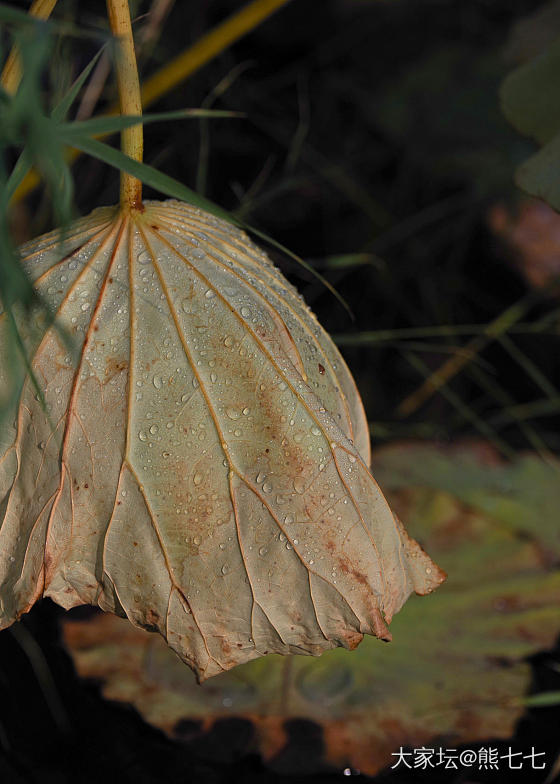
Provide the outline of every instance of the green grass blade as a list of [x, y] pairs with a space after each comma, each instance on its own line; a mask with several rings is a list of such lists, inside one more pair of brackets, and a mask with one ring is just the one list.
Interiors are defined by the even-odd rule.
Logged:
[[166, 195], [186, 202], [205, 210], [238, 226], [252, 233], [292, 258], [317, 278], [336, 298], [352, 317], [349, 306], [333, 286], [310, 265], [297, 255], [265, 233], [233, 218], [229, 213], [210, 200], [202, 196], [173, 178], [146, 164], [134, 160], [120, 151], [96, 139], [79, 137], [72, 142], [73, 146], [119, 170], [124, 171], [136, 177], [146, 184]]
[[11, 200], [13, 195], [33, 165], [28, 152], [25, 148], [20, 155], [8, 179], [6, 186], [6, 193], [7, 203]]
[[560, 705], [560, 691], [548, 691], [535, 694], [524, 697], [517, 700], [517, 703], [531, 708], [540, 707], [547, 707]]
[[527, 355], [518, 348], [508, 335], [501, 335], [499, 341], [503, 347], [509, 354], [519, 365], [540, 390], [552, 400], [558, 399], [560, 393], [550, 381]]
[[[447, 384], [443, 384], [438, 388], [437, 392], [446, 398], [451, 405], [484, 436], [507, 458], [513, 458], [515, 453], [504, 440], [499, 437], [496, 432], [463, 401]], [[414, 369], [416, 369], [426, 380], [434, 375], [422, 360], [409, 352], [402, 352], [404, 357]]]
[[185, 119], [214, 118], [239, 118], [245, 115], [227, 110], [209, 110], [194, 108], [158, 113], [154, 113], [135, 116], [130, 115], [118, 116], [97, 117], [88, 120], [61, 124], [60, 133], [69, 144], [74, 144], [76, 139], [82, 136], [90, 136], [109, 135], [139, 124], [145, 125], [156, 122]]
[[102, 47], [80, 74], [62, 99], [52, 111], [51, 116], [52, 120], [58, 123], [62, 123], [66, 117], [71, 107], [93, 69], [97, 63], [105, 47]]

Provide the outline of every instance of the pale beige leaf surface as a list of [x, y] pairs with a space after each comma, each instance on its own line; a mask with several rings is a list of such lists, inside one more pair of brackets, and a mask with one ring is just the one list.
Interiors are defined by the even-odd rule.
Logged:
[[[241, 231], [197, 209], [174, 201], [146, 203], [144, 212], [128, 215], [107, 207], [74, 224], [64, 237], [64, 253], [55, 232], [22, 248], [25, 269], [76, 345], [76, 362], [59, 330], [25, 328], [25, 337], [47, 405], [47, 414], [30, 381], [25, 381], [11, 430], [2, 434], [0, 460], [0, 627], [10, 624], [44, 594], [67, 608], [87, 602], [128, 617], [136, 626], [157, 630], [202, 679], [269, 652], [317, 654], [335, 646], [355, 647], [366, 633], [390, 639], [386, 625], [411, 592], [427, 593], [444, 577], [395, 519], [368, 470], [369, 452], [366, 424], [359, 396], [344, 361], [309, 309], [263, 253]], [[0, 356], [2, 387], [10, 385]], [[6, 333], [1, 333], [0, 352], [6, 351]]]

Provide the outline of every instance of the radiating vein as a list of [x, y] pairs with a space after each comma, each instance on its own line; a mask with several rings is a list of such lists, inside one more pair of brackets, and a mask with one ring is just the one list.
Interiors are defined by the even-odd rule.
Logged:
[[137, 484], [139, 491], [143, 498], [150, 521], [160, 547], [172, 585], [177, 591], [185, 602], [198, 629], [209, 657], [223, 670], [222, 666], [211, 653], [207, 643], [206, 638], [197, 620], [193, 609], [182, 589], [175, 577], [174, 571], [169, 559], [166, 547], [163, 538], [156, 521], [142, 484], [139, 478], [130, 462], [126, 460], [126, 466], [131, 472]]
[[[277, 363], [273, 356], [250, 325], [240, 315], [236, 310], [231, 308], [225, 298], [212, 282], [188, 259], [177, 251], [164, 237], [160, 237], [161, 241], [165, 243], [175, 254], [180, 256], [189, 267], [220, 300], [227, 307], [243, 328], [253, 339], [261, 351], [267, 358], [278, 374], [283, 379], [299, 402], [322, 433], [327, 443], [330, 444], [330, 439], [320, 419], [317, 418], [314, 411], [297, 391], [294, 385]], [[340, 479], [347, 490], [348, 496], [351, 501], [374, 550], [377, 555], [378, 564], [382, 563], [371, 531], [364, 521], [356, 500], [344, 481], [335, 457], [335, 465]], [[183, 345], [185, 345], [168, 292], [165, 293], [175, 322], [177, 330]], [[389, 514], [393, 522], [394, 533], [400, 542], [400, 534], [391, 513]], [[360, 456], [356, 452], [356, 457], [367, 473], [369, 479], [373, 481]], [[161, 273], [158, 266], [158, 273], [162, 286], [166, 289]], [[193, 372], [198, 376], [191, 357], [190, 363], [193, 368]], [[211, 409], [207, 393], [203, 391], [206, 400]], [[150, 251], [155, 264], [155, 255], [150, 246]], [[147, 246], [149, 246], [148, 241], [143, 232]], [[230, 462], [230, 457], [226, 453], [226, 459]], [[218, 424], [217, 429], [221, 433]], [[223, 443], [221, 436], [219, 441]], [[385, 505], [388, 506], [385, 500]]]
[[[220, 249], [214, 245], [210, 236], [205, 244], [216, 253], [207, 253], [213, 262], [227, 273], [241, 281], [244, 287], [253, 291], [257, 298], [264, 302], [269, 309], [270, 303], [257, 288], [236, 270], [223, 263], [219, 257]], [[271, 299], [276, 299], [286, 307], [311, 339], [313, 343], [317, 343], [315, 337], [309, 326], [301, 317], [300, 313], [294, 309], [288, 300], [265, 280], [257, 274], [255, 279], [270, 293]], [[343, 403], [346, 414], [351, 441], [353, 440], [354, 432], [348, 401], [340, 385], [332, 363], [327, 353], [320, 347], [322, 357], [330, 376], [336, 383], [339, 388], [339, 398]], [[221, 241], [256, 265], [261, 272], [265, 274], [277, 284], [282, 283], [274, 273], [275, 269], [269, 269], [263, 264], [258, 264], [258, 256], [249, 256], [245, 248], [241, 245], [234, 245], [226, 234], [220, 236]], [[160, 222], [167, 225], [169, 233], [173, 236], [172, 225], [167, 219], [159, 217]], [[290, 331], [279, 314], [274, 312], [280, 318], [288, 336], [292, 339]], [[180, 257], [184, 258], [182, 254], [172, 245], [174, 250]], [[189, 222], [186, 218], [183, 223], [190, 228]], [[153, 231], [163, 240], [158, 230]], [[294, 342], [294, 347], [300, 357], [299, 352]], [[209, 227], [201, 224], [207, 231]], [[284, 285], [285, 291], [290, 290]]]

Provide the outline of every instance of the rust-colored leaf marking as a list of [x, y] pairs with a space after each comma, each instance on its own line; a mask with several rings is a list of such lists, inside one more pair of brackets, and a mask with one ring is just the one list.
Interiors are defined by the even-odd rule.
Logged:
[[[369, 447], [362, 404], [344, 361], [309, 309], [270, 261], [241, 231], [197, 209], [175, 201], [147, 203], [143, 213], [125, 214], [107, 207], [74, 224], [66, 237], [62, 259], [56, 233], [23, 247], [24, 268], [54, 311], [63, 330], [27, 331], [25, 338], [47, 405], [47, 414], [28, 379], [13, 414], [13, 429], [3, 434], [0, 456], [0, 627], [11, 623], [44, 594], [66, 607], [89, 603], [127, 617], [137, 626], [159, 631], [201, 680], [265, 653], [318, 653], [335, 646], [355, 647], [366, 633], [389, 639], [387, 624], [412, 591], [428, 593], [444, 576], [396, 521], [368, 469]], [[62, 332], [70, 334], [79, 358], [74, 362]], [[0, 324], [0, 351], [6, 352], [6, 324]], [[1, 384], [10, 384], [4, 369]]]

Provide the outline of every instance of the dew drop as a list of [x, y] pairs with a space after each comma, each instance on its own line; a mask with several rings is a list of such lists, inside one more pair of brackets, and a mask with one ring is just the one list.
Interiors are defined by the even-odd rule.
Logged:
[[301, 477], [296, 477], [293, 481], [293, 485], [295, 492], [299, 494], [303, 494], [304, 493], [306, 488], [305, 485], [305, 480]]
[[153, 386], [157, 389], [161, 389], [163, 385], [163, 381], [161, 376], [155, 374], [152, 380]]
[[287, 537], [286, 536], [284, 533], [280, 533], [278, 537], [280, 542], [285, 542]]
[[193, 477], [193, 483], [198, 486], [199, 485], [202, 483], [203, 478], [201, 474], [197, 472], [196, 472]]
[[193, 538], [193, 543], [198, 546], [199, 545], [201, 544], [201, 537], [197, 535], [196, 534]]
[[246, 306], [242, 306], [240, 312], [243, 318], [249, 318], [251, 315], [251, 309]]
[[262, 489], [264, 493], [269, 493], [273, 490], [272, 485], [270, 482], [264, 482], [262, 486]]
[[294, 517], [292, 514], [287, 514], [284, 519], [284, 523], [286, 524], [290, 524], [295, 522]]
[[147, 433], [145, 431], [141, 430], [140, 432], [139, 430], [138, 437], [139, 439], [144, 442], [147, 441], [148, 435], [147, 437]]
[[230, 336], [226, 336], [223, 342], [226, 347], [231, 347], [233, 344], [233, 338]]
[[221, 568], [221, 573], [224, 575], [228, 574], [230, 570], [230, 567], [227, 565], [229, 564], [223, 564]]
[[240, 413], [238, 410], [231, 407], [226, 408], [226, 414], [231, 420], [235, 420], [239, 418], [240, 417]]
[[319, 428], [315, 426], [314, 425], [311, 429], [311, 433], [316, 436], [320, 435], [320, 431], [321, 432]]
[[266, 547], [265, 546], [261, 546], [258, 551], [260, 556], [265, 556], [268, 551]]
[[212, 289], [208, 289], [205, 294], [205, 296], [207, 299], [211, 299], [215, 297], [215, 293]]
[[145, 249], [139, 253], [137, 259], [138, 263], [142, 264], [146, 264], [150, 262], [150, 255], [149, 251]]
[[154, 435], [158, 432], [159, 428], [158, 425], [154, 424], [150, 426], [149, 430], [150, 434]]

